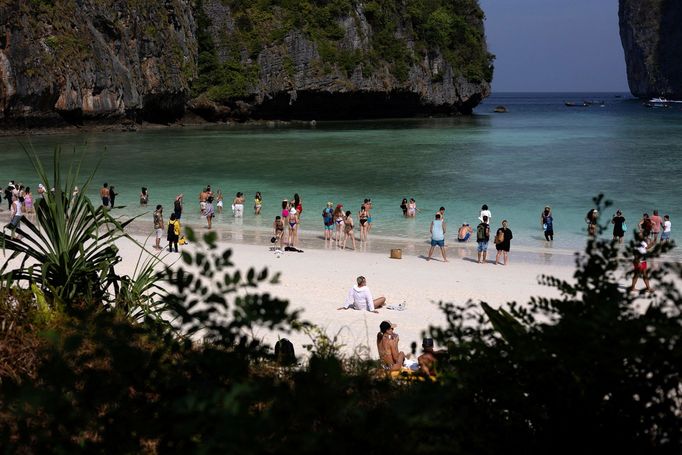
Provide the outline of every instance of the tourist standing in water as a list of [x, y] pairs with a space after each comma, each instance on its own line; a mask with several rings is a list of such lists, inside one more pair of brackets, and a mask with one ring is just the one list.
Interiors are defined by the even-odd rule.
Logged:
[[149, 196], [148, 191], [146, 187], [141, 187], [140, 200], [140, 206], [142, 207], [146, 207], [148, 203], [149, 199]]
[[661, 241], [662, 243], [666, 243], [670, 241], [671, 229], [671, 223], [669, 215], [666, 214], [663, 219], [664, 219], [663, 224], [663, 231], [661, 234]]
[[435, 219], [431, 222], [430, 228], [431, 240], [431, 246], [428, 254], [427, 261], [431, 259], [435, 246], [439, 246], [444, 262], [448, 262], [445, 251], [445, 243], [446, 225], [444, 221], [442, 220], [441, 213], [437, 212], [435, 215]]
[[327, 203], [326, 207], [323, 209], [322, 214], [324, 229], [324, 237], [325, 241], [331, 241], [333, 236], [332, 237], [334, 226], [334, 217], [333, 219], [334, 210], [332, 209], [333, 205], [332, 201]]
[[403, 216], [407, 217], [407, 208], [408, 210], [407, 204], [408, 202], [406, 198], [403, 198], [400, 207], [403, 213]]
[[354, 235], [354, 225], [352, 217], [352, 213], [350, 211], [346, 211], [344, 221], [344, 237], [342, 245], [342, 249], [345, 249], [346, 242], [348, 238], [352, 238], [353, 248], [355, 251], [356, 247], [356, 243]]
[[175, 219], [180, 220], [181, 218], [182, 213], [183, 209], [183, 200], [184, 196], [181, 192], [181, 194], [177, 195], [174, 202], [174, 213]]
[[418, 209], [417, 208], [416, 202], [414, 198], [410, 198], [410, 200], [408, 204], [407, 205], [407, 211], [406, 216], [409, 217], [415, 217]]
[[100, 195], [103, 207], [108, 208], [109, 204], [110, 191], [108, 187], [108, 183], [105, 182], [100, 190]]
[[644, 240], [648, 241], [651, 234], [652, 228], [652, 224], [648, 213], [644, 213], [641, 220], [638, 224], [639, 230]]
[[223, 210], [224, 203], [223, 201], [224, 197], [221, 189], [218, 189], [216, 196], [216, 204], [217, 210], [219, 214], [222, 214]]
[[487, 216], [487, 223], [490, 224], [492, 220], [491, 212], [486, 204], [483, 204], [480, 211], [479, 220], [483, 221], [484, 216]]
[[657, 243], [663, 221], [662, 220], [657, 209], [653, 209], [653, 214], [650, 218], [652, 226], [651, 230], [653, 237], [653, 243]]
[[299, 216], [299, 218], [302, 214], [303, 209], [302, 204], [302, 200], [298, 194], [299, 193], [295, 193], [294, 195], [293, 206], [296, 210]]
[[490, 228], [488, 222], [488, 216], [483, 214], [483, 219], [481, 223], [477, 226], [477, 256], [479, 264], [485, 263], [487, 258], [487, 251], [490, 234]]
[[622, 210], [618, 209], [613, 217], [611, 222], [614, 226], [613, 227], [613, 240], [617, 240], [619, 243], [623, 243], [624, 234], [626, 229], [625, 218], [622, 214]]
[[367, 233], [368, 235], [371, 230], [372, 226], [372, 213], [373, 205], [370, 198], [366, 198], [364, 201], [363, 206], [364, 204], [367, 214], [367, 226], [366, 235]]
[[290, 207], [288, 211], [289, 236], [289, 246], [295, 247], [298, 239], [297, 234], [298, 225], [299, 221], [299, 216], [298, 212], [294, 207]]
[[588, 236], [595, 236], [597, 231], [597, 224], [599, 213], [597, 209], [592, 209], [586, 214], [585, 220], [588, 225]]
[[546, 206], [541, 214], [541, 224], [544, 234], [546, 242], [553, 241], [554, 232], [553, 229], [553, 218], [550, 206]]
[[24, 194], [24, 206], [25, 212], [31, 222], [35, 222], [35, 212], [34, 207], [33, 196], [30, 190], [30, 187], [26, 187]]
[[115, 187], [112, 185], [109, 190], [110, 207], [113, 209], [115, 206], [115, 200], [116, 196], [120, 193], [115, 192]]
[[206, 202], [204, 213], [206, 218], [207, 224], [207, 228], [210, 229], [212, 228], [212, 220], [214, 216], [215, 213], [213, 203], [213, 196], [209, 196]]
[[200, 211], [201, 215], [203, 215], [205, 210], [206, 202], [208, 198], [208, 190], [204, 187], [201, 192], [199, 194], [198, 198], [200, 206]]
[[259, 215], [261, 211], [262, 205], [262, 197], [261, 192], [257, 191], [255, 195], [254, 200], [254, 213], [255, 215]]
[[244, 200], [243, 193], [241, 192], [237, 192], [235, 197], [233, 200], [233, 212], [235, 217], [237, 218], [241, 218], [243, 217], [244, 205]]
[[164, 228], [163, 211], [162, 205], [157, 205], [155, 211], [153, 215], [153, 219], [155, 234], [155, 244], [154, 248], [157, 250], [161, 250], [160, 242], [162, 237]]
[[360, 241], [367, 241], [368, 224], [367, 226], [368, 216], [367, 211], [365, 205], [362, 205], [358, 214], [358, 218], [361, 226]]
[[336, 227], [335, 232], [336, 236], [335, 241], [336, 239], [337, 247], [340, 243], [343, 235], [344, 222], [345, 216], [343, 210], [343, 205], [338, 203], [335, 209], [333, 215], [334, 222]]
[[506, 266], [508, 263], [508, 256], [510, 249], [510, 242], [513, 237], [512, 232], [508, 227], [508, 221], [503, 219], [501, 228], [497, 230], [495, 238], [495, 244], [497, 251], [495, 262], [496, 266], [499, 262], [499, 259], [502, 254], [503, 257], [504, 265]]

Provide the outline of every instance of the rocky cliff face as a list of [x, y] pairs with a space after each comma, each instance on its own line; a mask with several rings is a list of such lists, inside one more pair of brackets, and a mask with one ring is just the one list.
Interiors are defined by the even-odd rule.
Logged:
[[331, 0], [324, 2], [307, 0], [77, 0], [0, 0], [0, 125], [54, 125], [95, 121], [114, 122], [123, 119], [169, 122], [180, 118], [189, 110], [209, 120], [263, 118], [304, 119], [390, 117], [436, 114], [469, 113], [489, 92], [493, 70], [483, 34], [482, 13], [476, 0], [434, 0], [426, 3], [415, 0]]
[[682, 26], [682, 3], [675, 0], [620, 0], [619, 9], [620, 33], [625, 54], [629, 87], [633, 95], [643, 97], [663, 96], [676, 99], [682, 99]]
[[121, 0], [0, 0], [0, 121], [6, 124], [29, 125], [58, 125], [65, 122], [80, 122], [92, 119], [112, 119], [129, 118], [163, 122], [175, 119], [183, 114], [191, 77], [196, 72], [196, 53], [195, 26], [189, 2], [184, 0], [172, 0], [150, 2]]
[[376, 1], [338, 0], [327, 2], [298, 1], [286, 8], [287, 1], [273, 2], [266, 8], [216, 0], [204, 0], [199, 3], [199, 29], [206, 29], [207, 35], [200, 41], [200, 80], [205, 73], [207, 79], [197, 85], [193, 107], [209, 118], [240, 115], [261, 118], [331, 119], [409, 116], [438, 114], [468, 113], [489, 94], [492, 75], [492, 57], [487, 51], [483, 30], [483, 15], [476, 0], [436, 1], [431, 2], [382, 0]]

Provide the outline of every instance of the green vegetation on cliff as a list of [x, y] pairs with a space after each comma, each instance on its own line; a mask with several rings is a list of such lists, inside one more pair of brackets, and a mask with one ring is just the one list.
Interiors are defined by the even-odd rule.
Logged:
[[[359, 67], [365, 77], [381, 74], [383, 79], [386, 69], [401, 85], [408, 80], [410, 69], [424, 61], [424, 57], [441, 55], [452, 68], [455, 74], [475, 83], [490, 82], [492, 78], [492, 55], [487, 52], [483, 27], [483, 14], [476, 0], [407, 0], [403, 3], [392, 0], [373, 0], [362, 2], [355, 0], [220, 0], [220, 4], [229, 10], [228, 27], [221, 24], [219, 33], [204, 8], [210, 0], [198, 0], [195, 5], [199, 51], [198, 78], [193, 86], [193, 95], [205, 94], [215, 101], [226, 101], [233, 98], [248, 97], [255, 92], [260, 70], [258, 57], [264, 49], [284, 45], [286, 37], [295, 31], [300, 32], [315, 45], [319, 58], [316, 67], [319, 74], [330, 74], [336, 67], [348, 77]], [[289, 77], [296, 70], [290, 57], [282, 63]], [[350, 31], [346, 23], [354, 24], [354, 36], [348, 36]], [[434, 74], [432, 80], [438, 80], [443, 74]]]

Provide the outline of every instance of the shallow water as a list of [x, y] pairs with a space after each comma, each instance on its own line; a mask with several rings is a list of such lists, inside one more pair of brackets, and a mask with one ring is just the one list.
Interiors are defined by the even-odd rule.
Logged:
[[[86, 153], [84, 171], [90, 173], [101, 156], [102, 161], [88, 194], [98, 200], [98, 186], [105, 181], [116, 186], [118, 204], [127, 206], [114, 212], [137, 215], [140, 186], [149, 187], [151, 207], [162, 203], [169, 215], [175, 194], [185, 193], [185, 220], [199, 223], [197, 198], [202, 186], [207, 184], [226, 193], [226, 210], [237, 190], [247, 194], [245, 218], [236, 221], [226, 212], [215, 221], [219, 226], [260, 231], [269, 228], [283, 198], [299, 193], [303, 199], [302, 229], [321, 232], [321, 211], [327, 201], [344, 204], [356, 217], [363, 199], [369, 197], [374, 202], [372, 235], [418, 241], [428, 238], [428, 227], [435, 211], [445, 205], [449, 240], [456, 234], [456, 227], [465, 221], [475, 226], [482, 203], [491, 207], [493, 228], [506, 218], [514, 234], [513, 245], [531, 250], [545, 247], [538, 216], [545, 205], [552, 205], [555, 221], [555, 249], [577, 250], [584, 244], [586, 226], [583, 220], [596, 194], [603, 193], [616, 204], [602, 215], [609, 217], [620, 207], [632, 228], [644, 212], [656, 209], [671, 216], [674, 237], [676, 220], [682, 209], [679, 186], [682, 167], [682, 108], [649, 109], [624, 94], [499, 94], [485, 101], [472, 117], [343, 122], [318, 122], [315, 126], [297, 125], [270, 127], [223, 126], [162, 128], [129, 133], [93, 133], [32, 136], [31, 145], [39, 155], [49, 161], [54, 146], [61, 145], [67, 161], [73, 148]], [[15, 179], [35, 188], [38, 182], [19, 142], [27, 139], [4, 137], [0, 139], [0, 179]], [[399, 207], [402, 197], [414, 197], [421, 211], [415, 219], [404, 219]], [[581, 101], [585, 99], [606, 101], [604, 107], [564, 107], [564, 100]], [[254, 192], [261, 191], [265, 201], [261, 216], [255, 217], [251, 209]], [[493, 114], [492, 109], [500, 103], [508, 107], [509, 114]]]

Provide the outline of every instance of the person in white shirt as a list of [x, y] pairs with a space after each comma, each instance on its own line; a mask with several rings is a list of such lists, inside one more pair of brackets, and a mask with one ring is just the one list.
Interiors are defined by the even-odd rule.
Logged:
[[663, 231], [661, 234], [661, 243], [665, 243], [670, 241], [671, 227], [671, 223], [669, 215], [665, 215], [663, 219]]
[[357, 284], [350, 289], [345, 301], [344, 305], [337, 310], [345, 310], [351, 308], [358, 310], [364, 310], [376, 313], [378, 313], [377, 309], [385, 305], [386, 301], [385, 297], [381, 297], [373, 299], [370, 289], [366, 286], [366, 278], [360, 275], [357, 279]]
[[479, 219], [481, 221], [483, 221], [484, 216], [488, 216], [488, 220], [487, 223], [491, 224], [491, 213], [487, 205], [483, 204], [480, 212]]

